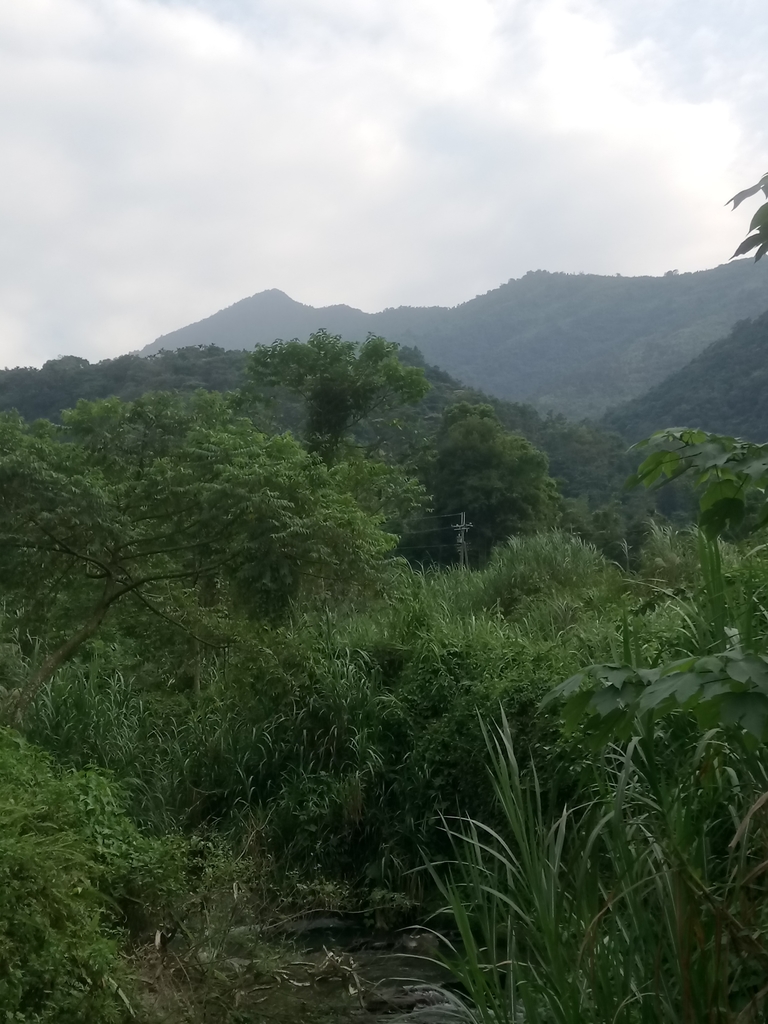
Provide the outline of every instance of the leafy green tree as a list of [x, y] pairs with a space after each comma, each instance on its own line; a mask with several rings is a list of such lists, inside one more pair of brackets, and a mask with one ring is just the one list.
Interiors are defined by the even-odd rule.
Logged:
[[552, 526], [558, 517], [559, 499], [555, 482], [549, 477], [547, 457], [521, 436], [505, 431], [492, 407], [463, 402], [446, 409], [436, 440], [434, 460], [428, 472], [428, 488], [433, 495], [435, 514], [447, 516], [464, 511], [472, 525], [470, 537], [473, 547], [487, 553], [492, 545], [514, 534]]
[[301, 397], [305, 406], [305, 437], [309, 450], [318, 454], [327, 462], [333, 461], [340, 446], [351, 430], [364, 419], [403, 404], [417, 402], [430, 388], [421, 368], [401, 364], [397, 356], [399, 345], [371, 335], [361, 346], [321, 330], [312, 334], [307, 342], [279, 340], [269, 347], [258, 347], [249, 358], [247, 369], [250, 378], [257, 391], [266, 388], [282, 388]]
[[[747, 237], [737, 248], [732, 258], [743, 255], [755, 249], [755, 261], [759, 261], [768, 250], [768, 202], [761, 205], [755, 213], [750, 223]], [[762, 191], [768, 198], [768, 172], [754, 185], [738, 193], [727, 202], [732, 203], [734, 211], [743, 201]]]
[[291, 437], [265, 437], [247, 420], [236, 416], [223, 396], [199, 392], [188, 402], [168, 394], [150, 395], [130, 405], [117, 399], [79, 403], [59, 427], [41, 420], [31, 426], [9, 413], [0, 418], [0, 563], [6, 596], [14, 592], [23, 606], [35, 605], [37, 622], [49, 623], [48, 654], [15, 701], [20, 714], [42, 684], [98, 630], [112, 607], [128, 598], [210, 643], [232, 642], [244, 615], [282, 607], [300, 592], [312, 589], [326, 592], [365, 580], [393, 541], [365, 511]]

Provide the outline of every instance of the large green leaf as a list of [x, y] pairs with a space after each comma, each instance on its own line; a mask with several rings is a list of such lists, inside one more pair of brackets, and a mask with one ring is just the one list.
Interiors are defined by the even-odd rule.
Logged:
[[589, 731], [605, 740], [628, 735], [636, 729], [638, 720], [650, 714], [657, 718], [675, 712], [685, 711], [694, 713], [704, 727], [737, 727], [760, 739], [768, 739], [768, 657], [747, 653], [736, 646], [720, 655], [685, 659], [658, 669], [637, 669], [629, 665], [595, 664], [554, 689], [545, 699], [545, 703], [560, 699], [564, 701], [564, 720], [569, 731], [593, 719]]
[[660, 485], [668, 479], [688, 476], [700, 490], [700, 526], [709, 539], [719, 537], [726, 529], [739, 525], [744, 519], [749, 501], [756, 509], [756, 527], [766, 520], [766, 492], [768, 488], [768, 445], [757, 445], [735, 438], [683, 428], [659, 431], [635, 447], [652, 449], [628, 484]]

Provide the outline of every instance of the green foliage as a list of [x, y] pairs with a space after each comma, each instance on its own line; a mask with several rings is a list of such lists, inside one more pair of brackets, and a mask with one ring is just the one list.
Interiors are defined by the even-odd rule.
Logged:
[[[721, 561], [719, 543], [699, 536], [699, 555], [703, 585], [690, 597], [673, 597], [681, 612], [682, 657], [654, 664], [648, 660], [637, 635], [626, 615], [623, 625], [623, 650], [614, 662], [593, 665], [555, 688], [546, 698], [546, 702], [563, 698], [566, 726], [572, 730], [581, 726], [583, 718], [590, 715], [597, 724], [593, 732], [598, 743], [617, 736], [627, 740], [640, 726], [681, 710], [694, 713], [702, 730], [720, 727], [745, 731], [757, 740], [768, 738], [768, 634], [764, 602], [766, 593], [765, 566], [747, 563], [747, 573], [725, 573]], [[757, 586], [753, 569], [758, 568], [762, 582]]]
[[[368, 451], [378, 450], [389, 465], [396, 464], [412, 474], [440, 426], [444, 410], [458, 401], [492, 404], [505, 429], [523, 436], [549, 456], [551, 473], [566, 498], [583, 500], [585, 506], [576, 531], [608, 550], [624, 539], [628, 519], [644, 518], [653, 504], [622, 494], [616, 527], [609, 538], [603, 526], [590, 523], [593, 513], [604, 519], [600, 509], [621, 494], [622, 483], [634, 466], [622, 438], [586, 423], [575, 424], [560, 416], [541, 416], [533, 407], [501, 401], [467, 387], [436, 367], [427, 365], [418, 349], [401, 347], [396, 355], [404, 365], [421, 370], [431, 387], [417, 403], [374, 414], [353, 430], [354, 443]], [[16, 409], [28, 421], [41, 417], [58, 422], [64, 409], [74, 406], [81, 397], [90, 400], [114, 396], [131, 402], [147, 391], [165, 390], [188, 394], [196, 389], [231, 391], [244, 387], [246, 352], [197, 345], [148, 357], [125, 356], [95, 364], [71, 356], [49, 362], [41, 370], [31, 368], [0, 371], [0, 410]], [[302, 401], [281, 389], [261, 388], [269, 398], [271, 418], [258, 411], [256, 421], [274, 431], [300, 434], [303, 427]]]
[[7, 411], [14, 409], [27, 420], [46, 419], [59, 422], [62, 411], [74, 407], [81, 398], [91, 401], [117, 396], [124, 401], [134, 401], [150, 391], [170, 391], [189, 394], [201, 388], [220, 391], [232, 391], [240, 386], [246, 358], [245, 351], [228, 352], [212, 345], [161, 352], [152, 356], [125, 355], [91, 364], [86, 359], [75, 356], [65, 356], [46, 362], [41, 368], [23, 367], [0, 370], [0, 410]]
[[[726, 337], [711, 344], [680, 369], [671, 374], [646, 393], [608, 411], [601, 422], [610, 429], [615, 429], [631, 439], [647, 436], [668, 423], [681, 423], [717, 433], [748, 436], [760, 440], [768, 438], [768, 429], [763, 398], [768, 370], [766, 359], [766, 333], [768, 329], [768, 314], [756, 316], [754, 320], [744, 319], [746, 310]], [[753, 216], [746, 239], [736, 248], [734, 258], [755, 250], [755, 261], [759, 261], [768, 249], [768, 203], [764, 203]], [[768, 175], [764, 175], [755, 185], [739, 193], [729, 201], [735, 210], [744, 200], [762, 191], [768, 197]], [[753, 316], [763, 310], [752, 310]]]
[[311, 334], [306, 344], [296, 339], [287, 342], [279, 340], [269, 347], [259, 347], [249, 356], [247, 370], [255, 389], [280, 387], [301, 397], [305, 406], [305, 436], [309, 450], [319, 454], [327, 461], [332, 461], [341, 445], [353, 427], [372, 414], [419, 400], [430, 387], [419, 367], [405, 366], [397, 357], [398, 345], [372, 335], [361, 345], [343, 341], [340, 336], [321, 330]]
[[[0, 1005], [30, 1022], [118, 1020], [128, 1008], [119, 944], [145, 941], [170, 918], [197, 952], [200, 977], [216, 978], [233, 921], [252, 927], [268, 906], [386, 907], [405, 915], [428, 899], [422, 856], [444, 862], [434, 872], [461, 932], [465, 953], [456, 967], [474, 1020], [614, 1024], [760, 1018], [767, 958], [764, 802], [768, 779], [762, 742], [768, 735], [768, 554], [738, 539], [765, 521], [768, 457], [762, 446], [687, 429], [655, 435], [634, 482], [688, 484], [701, 495], [701, 534], [643, 521], [655, 499], [616, 496], [615, 481], [635, 464], [616, 436], [466, 390], [411, 351], [371, 336], [361, 348], [323, 330], [306, 343], [280, 342], [249, 357], [250, 374], [274, 403], [271, 437], [246, 417], [249, 395], [205, 393], [81, 402], [56, 424], [0, 416], [0, 693], [21, 695], [25, 733], [51, 760], [11, 733], [0, 733]], [[403, 558], [385, 557], [396, 540], [381, 529], [407, 530], [431, 499], [438, 524], [465, 510], [481, 570], [415, 571]], [[188, 352], [183, 391], [199, 368], [228, 367], [213, 351]], [[60, 369], [91, 380], [87, 363]], [[303, 428], [311, 453], [290, 436]]]
[[[538, 778], [523, 782], [508, 722], [487, 738], [502, 828], [469, 819], [446, 828], [455, 843], [455, 864], [436, 874], [463, 939], [463, 955], [453, 964], [480, 1021], [562, 1022], [741, 1021], [762, 1019], [765, 1012], [768, 921], [765, 916], [765, 828], [760, 817], [768, 776], [762, 743], [768, 736], [768, 617], [762, 602], [768, 577], [757, 548], [724, 570], [719, 537], [730, 524], [741, 521], [752, 496], [761, 522], [766, 482], [766, 455], [759, 446], [692, 431], [666, 431], [650, 440], [655, 449], [641, 466], [635, 479], [649, 484], [690, 475], [702, 493], [698, 553], [700, 582], [689, 594], [690, 574], [673, 548], [669, 531], [652, 532], [653, 595], [632, 623], [625, 610], [615, 658], [580, 671], [545, 696], [542, 708], [562, 698], [566, 729], [590, 738], [603, 757], [582, 767], [575, 803], [548, 817]], [[670, 641], [655, 649], [644, 637], [640, 614], [661, 600], [677, 614], [676, 644], [684, 657], [670, 661]], [[659, 562], [663, 572], [674, 571], [677, 592], [659, 586]]]
[[535, 1024], [655, 1024], [659, 1022], [760, 1020], [765, 1007], [764, 970], [767, 961], [764, 854], [766, 838], [764, 819], [758, 815], [766, 780], [764, 766], [714, 734], [701, 737], [685, 727], [649, 734], [621, 749], [611, 747], [585, 774], [576, 803], [550, 814], [538, 778], [523, 780], [508, 723], [503, 718], [499, 729], [485, 731], [501, 822], [496, 828], [469, 818], [445, 824], [454, 844], [454, 862], [432, 868], [460, 932], [462, 948], [449, 953], [449, 962], [469, 998], [473, 1019], [488, 1024], [525, 1020]]
[[566, 723], [574, 729], [585, 712], [599, 715], [604, 720], [598, 737], [603, 740], [610, 736], [626, 736], [636, 728], [636, 720], [652, 712], [658, 717], [680, 709], [694, 711], [701, 728], [738, 726], [759, 740], [768, 739], [768, 655], [748, 654], [737, 647], [719, 654], [701, 658], [691, 657], [654, 669], [635, 669], [622, 665], [598, 665], [573, 677], [552, 695], [567, 698], [578, 692], [580, 699], [567, 704]]
[[473, 550], [487, 556], [494, 543], [504, 540], [512, 534], [546, 528], [554, 523], [558, 514], [558, 497], [555, 484], [547, 474], [547, 458], [521, 436], [506, 432], [494, 410], [489, 405], [474, 405], [464, 402], [446, 409], [435, 443], [434, 457], [425, 474], [433, 500], [435, 515], [448, 519], [464, 511], [472, 525], [470, 539]]
[[738, 319], [764, 313], [767, 266], [738, 261], [706, 271], [635, 277], [532, 271], [450, 309], [398, 307], [370, 315], [341, 305], [316, 310], [272, 293], [256, 295], [199, 323], [182, 329], [149, 347], [213, 343], [228, 348], [250, 349], [256, 343], [269, 343], [274, 337], [305, 337], [319, 325], [345, 337], [362, 342], [369, 331], [405, 345], [418, 346], [427, 358], [470, 385], [508, 400], [527, 402], [541, 411], [555, 410], [575, 419], [602, 414], [610, 405], [639, 395], [693, 358], [708, 344], [724, 336]]
[[729, 437], [704, 433], [699, 430], [684, 429], [661, 431], [637, 445], [638, 450], [649, 446], [652, 450], [629, 482], [628, 487], [642, 482], [647, 487], [685, 476], [689, 477], [699, 492], [700, 527], [708, 538], [718, 537], [729, 527], [739, 527], [753, 502], [756, 529], [768, 521], [768, 503], [766, 499], [768, 484], [768, 445], [759, 445]]
[[342, 493], [351, 494], [360, 508], [385, 523], [392, 532], [398, 531], [428, 504], [429, 498], [422, 484], [402, 467], [377, 460], [365, 458], [358, 453], [350, 452], [345, 459], [332, 467], [330, 477]]
[[247, 420], [236, 417], [227, 401], [219, 395], [197, 393], [189, 403], [160, 393], [129, 404], [113, 399], [95, 403], [80, 402], [59, 428], [41, 421], [30, 427], [11, 414], [0, 419], [0, 533], [6, 592], [34, 598], [36, 613], [58, 621], [67, 610], [61, 643], [30, 680], [30, 692], [98, 630], [110, 608], [127, 597], [139, 602], [149, 612], [171, 620], [209, 644], [225, 644], [237, 635], [237, 618], [279, 613], [301, 591], [332, 592], [334, 581], [363, 582], [392, 543], [373, 518], [362, 511], [350, 493], [339, 490], [326, 469], [307, 455], [290, 437], [265, 437]]
[[618, 571], [574, 538], [555, 534], [519, 538], [498, 553], [484, 572], [415, 572], [401, 562], [390, 563], [378, 596], [319, 615], [307, 612], [285, 626], [266, 628], [231, 653], [206, 680], [199, 694], [175, 693], [115, 673], [105, 655], [70, 665], [41, 693], [26, 724], [29, 735], [71, 765], [104, 764], [120, 779], [130, 799], [133, 816], [157, 832], [217, 827], [246, 837], [255, 828], [264, 849], [288, 872], [341, 879], [353, 885], [418, 886], [406, 872], [420, 863], [420, 845], [441, 846], [436, 813], [491, 808], [476, 709], [490, 716], [503, 704], [523, 751], [538, 743], [542, 772], [567, 775], [572, 760], [559, 750], [555, 718], [536, 713], [543, 694], [582, 663], [607, 656], [614, 623], [612, 600], [621, 583]]
[[[452, 880], [439, 872], [468, 948], [461, 977], [483, 1020], [511, 1020], [520, 1005], [530, 1021], [700, 1019], [703, 1006], [718, 1006], [724, 1021], [758, 997], [754, 974], [762, 962], [762, 875], [754, 876], [765, 837], [752, 805], [766, 785], [759, 746], [768, 718], [764, 553], [653, 526], [635, 572], [622, 570], [572, 533], [542, 528], [561, 508], [543, 453], [504, 426], [525, 410], [476, 404], [432, 405], [435, 495], [461, 481], [476, 530], [516, 532], [495, 546], [482, 570], [416, 572], [403, 559], [387, 559], [382, 520], [406, 522], [423, 504], [424, 493], [402, 466], [356, 455], [325, 465], [287, 436], [267, 437], [220, 395], [83, 403], [58, 426], [3, 419], [6, 481], [0, 502], [13, 546], [5, 544], [0, 669], [8, 689], [38, 671], [47, 646], [68, 640], [98, 600], [105, 567], [119, 588], [138, 582], [101, 625], [42, 684], [25, 722], [26, 733], [67, 768], [44, 770], [68, 791], [73, 816], [48, 815], [58, 836], [71, 834], [84, 863], [96, 944], [119, 930], [150, 936], [187, 886], [182, 917], [213, 948], [236, 915], [249, 913], [236, 894], [253, 883], [253, 906], [302, 900], [351, 907], [367, 892], [376, 904], [410, 908], [424, 899], [423, 852], [442, 860], [461, 850]], [[679, 431], [658, 438], [637, 479], [690, 479], [702, 489], [704, 512], [743, 497], [746, 521], [761, 512], [765, 486], [760, 447]], [[208, 849], [238, 851], [237, 865], [222, 868], [215, 898], [184, 872], [188, 847], [179, 835], [193, 836], [195, 870], [207, 877]], [[616, 543], [627, 508], [583, 504], [589, 526]], [[485, 723], [502, 713], [507, 721], [493, 748], [496, 787], [488, 780]], [[378, 449], [409, 463], [414, 421]], [[563, 423], [530, 417], [529, 427], [573, 440]], [[564, 735], [548, 696], [564, 699], [569, 728]], [[731, 513], [704, 522], [715, 533], [736, 519]], [[754, 925], [757, 945], [742, 949], [739, 937]], [[124, 1008], [118, 989], [98, 989]], [[120, 791], [92, 766], [110, 770]], [[45, 807], [58, 806], [41, 783]]]
[[[640, 395], [697, 356], [707, 345], [725, 336], [738, 320], [764, 313], [766, 306], [766, 270], [736, 263], [711, 270], [651, 277], [614, 277], [534, 271], [444, 313], [440, 321], [411, 327], [407, 343], [418, 345], [426, 357], [468, 384], [510, 401], [526, 402], [544, 413], [552, 410], [574, 419], [601, 416], [610, 406]], [[382, 320], [370, 327], [397, 341], [406, 339]]]
[[[753, 216], [748, 229], [748, 236], [737, 248], [732, 258], [743, 255], [755, 250], [754, 258], [757, 263], [768, 250], [768, 203], [764, 203], [758, 209]], [[738, 193], [727, 202], [732, 203], [734, 210], [745, 200], [762, 191], [768, 198], [768, 174], [764, 174], [756, 184]]]
[[161, 914], [168, 899], [178, 896], [183, 880], [183, 850], [172, 843], [144, 839], [126, 817], [118, 793], [104, 777], [93, 771], [82, 773], [58, 772], [44, 756], [11, 731], [0, 730], [0, 1005], [9, 1020], [39, 1024], [87, 1024], [127, 1019], [129, 1003], [124, 991], [124, 972], [117, 959], [116, 933], [109, 934], [107, 927], [136, 923], [139, 913]]
[[746, 574], [728, 576], [723, 569], [719, 537], [729, 527], [741, 524], [751, 503], [759, 528], [768, 516], [765, 493], [768, 486], [768, 448], [694, 430], [663, 431], [641, 444], [653, 448], [630, 482], [650, 486], [687, 475], [700, 492], [700, 531], [698, 549], [702, 585], [691, 600], [676, 598], [690, 631], [681, 658], [647, 662], [625, 613], [623, 627], [623, 652], [610, 663], [595, 664], [571, 677], [548, 695], [547, 701], [564, 697], [566, 722], [573, 730], [586, 714], [598, 718], [597, 740], [601, 743], [614, 736], [629, 737], [646, 720], [650, 729], [654, 720], [679, 710], [694, 712], [702, 728], [737, 727], [760, 741], [768, 736], [768, 633], [766, 626], [764, 568], [758, 564], [760, 584], [755, 581], [753, 559], [764, 547], [755, 548], [748, 557]]
[[[199, 387], [227, 392], [242, 386], [246, 353], [257, 339], [269, 343], [276, 337], [306, 337], [320, 324], [335, 334], [362, 342], [369, 331], [405, 346], [418, 346], [425, 357], [464, 382], [462, 389], [475, 388], [510, 402], [524, 402], [541, 414], [553, 410], [575, 420], [603, 415], [608, 408], [643, 396], [728, 334], [737, 322], [764, 315], [767, 266], [738, 260], [732, 264], [693, 274], [632, 278], [534, 272], [450, 310], [406, 309], [385, 311], [354, 325], [335, 320], [331, 310], [314, 311], [303, 306], [302, 324], [276, 317], [272, 335], [263, 330], [267, 321], [257, 315], [251, 323], [243, 322], [237, 338], [228, 333], [218, 314], [205, 324], [190, 346], [146, 356], [128, 355], [94, 364], [74, 356], [49, 361], [43, 368], [0, 369], [0, 409], [16, 408], [26, 419], [57, 419], [62, 409], [74, 406], [79, 398], [93, 400], [115, 395], [131, 402], [148, 391], [165, 390], [188, 393]], [[678, 379], [677, 396], [686, 407], [689, 392], [702, 391], [699, 411], [717, 413], [717, 417], [681, 416], [670, 397], [657, 418], [625, 434], [630, 440], [672, 423], [685, 423], [717, 431], [768, 440], [750, 424], [762, 423], [761, 412], [734, 408], [723, 395], [714, 395], [701, 366], [687, 387]], [[725, 357], [717, 362], [729, 393], [739, 367]], [[561, 472], [547, 446], [519, 426], [506, 424], [549, 452], [554, 477]], [[593, 470], [588, 460], [570, 470], [589, 478]], [[760, 363], [751, 362], [754, 387], [759, 397]], [[185, 344], [184, 332], [162, 344]], [[635, 406], [631, 418], [637, 419], [642, 411]], [[611, 429], [624, 429], [611, 419]]]
[[643, 546], [640, 564], [640, 575], [652, 586], [658, 587], [661, 593], [680, 590], [694, 583], [699, 566], [696, 536], [694, 529], [681, 531], [677, 530], [669, 524], [651, 522], [648, 527], [647, 535]]
[[607, 566], [604, 558], [591, 546], [575, 538], [555, 531], [539, 533], [530, 538], [514, 538], [495, 548], [483, 575], [488, 599], [505, 613], [521, 608], [544, 595], [562, 600], [572, 598], [582, 610], [589, 605], [590, 596], [603, 601], [609, 596], [618, 597], [620, 583], [618, 575]]

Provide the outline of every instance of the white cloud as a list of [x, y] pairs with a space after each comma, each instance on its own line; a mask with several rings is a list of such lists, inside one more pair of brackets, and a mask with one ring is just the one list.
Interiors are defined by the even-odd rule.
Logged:
[[[37, 362], [66, 351], [98, 358], [128, 350], [261, 288], [276, 287], [314, 304], [345, 301], [370, 309], [402, 303], [455, 303], [533, 268], [632, 274], [710, 266], [728, 257], [745, 224], [722, 208], [723, 200], [759, 172], [749, 101], [764, 87], [759, 63], [748, 63], [747, 82], [717, 90], [730, 59], [745, 65], [743, 47], [727, 48], [720, 66], [712, 39], [728, 27], [703, 17], [700, 33], [691, 30], [694, 8], [680, 4], [688, 31], [671, 32], [676, 4], [650, 0], [645, 22], [638, 0], [295, 0], [198, 0], [26, 0], [0, 9], [0, 363]], [[689, 76], [669, 71], [677, 38]]]

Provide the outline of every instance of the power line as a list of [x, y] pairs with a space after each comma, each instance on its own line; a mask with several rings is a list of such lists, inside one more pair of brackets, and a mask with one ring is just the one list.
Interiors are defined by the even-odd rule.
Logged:
[[425, 544], [403, 545], [399, 545], [392, 550], [396, 552], [407, 550], [415, 550], [419, 551], [432, 550], [437, 550], [454, 549], [454, 545], [446, 543], [441, 543], [437, 544]]
[[435, 527], [420, 529], [410, 529], [404, 532], [404, 536], [410, 536], [422, 534], [439, 533], [450, 527], [445, 527]]
[[453, 512], [455, 513], [439, 514], [423, 516], [418, 517], [419, 519], [424, 520], [437, 519], [454, 518], [462, 513], [459, 512]]

